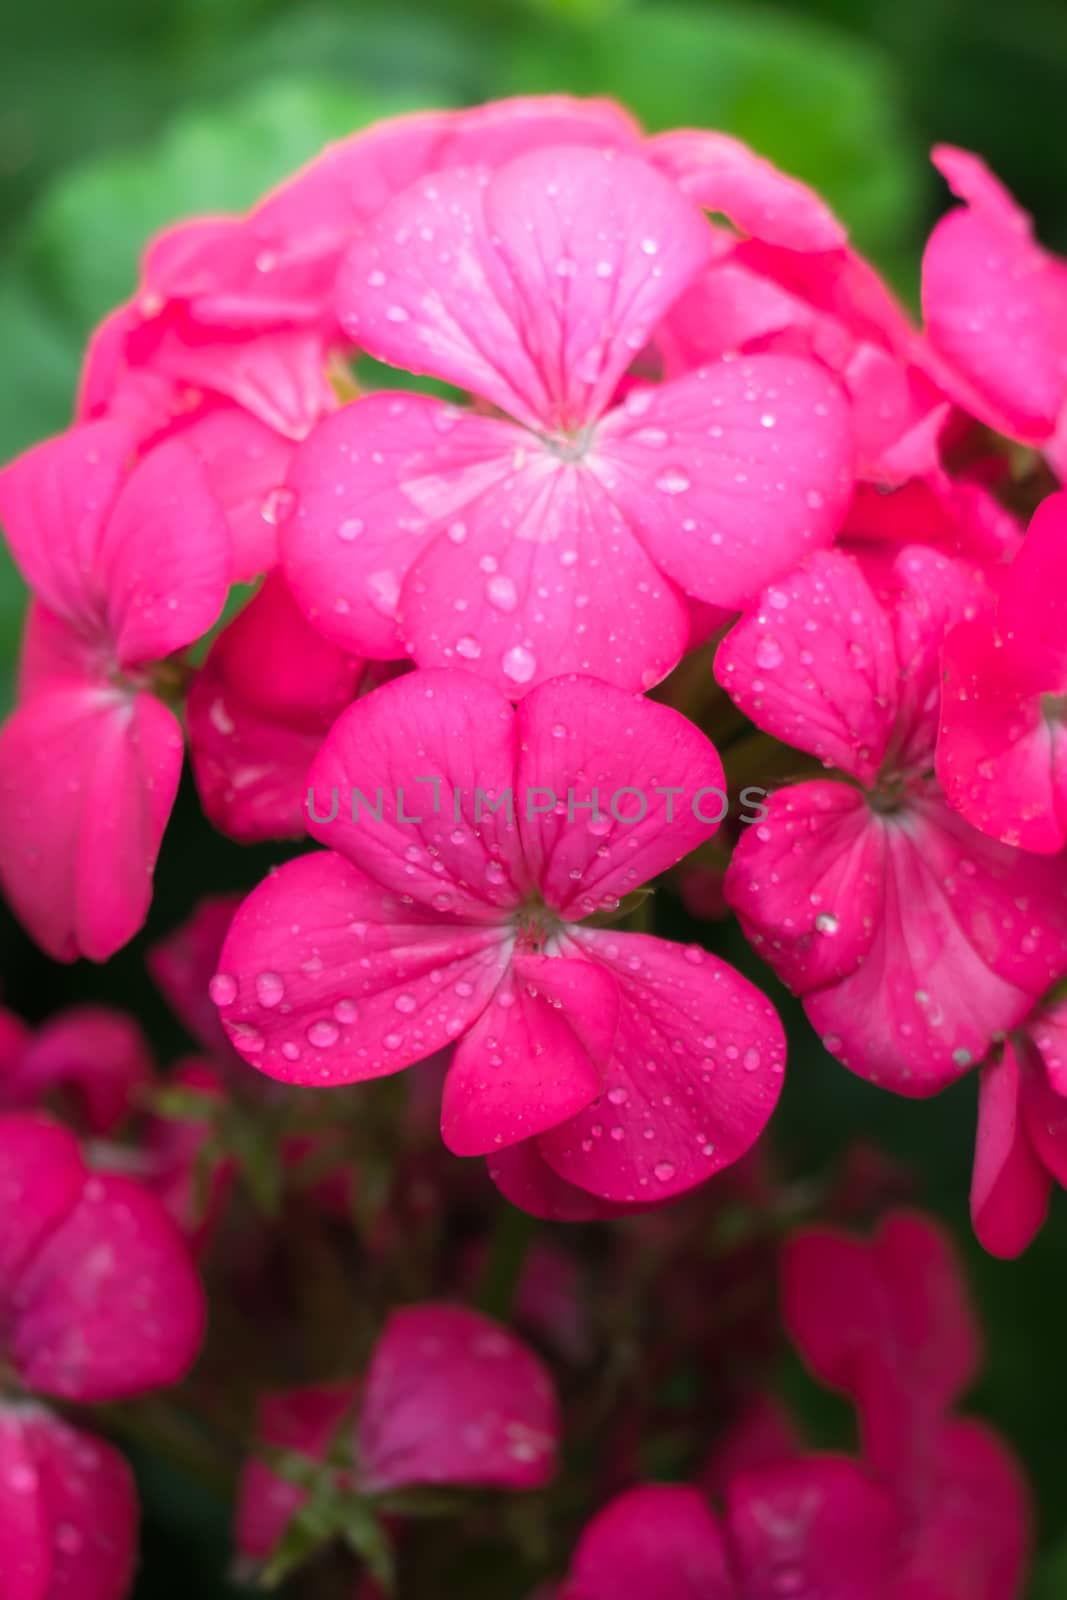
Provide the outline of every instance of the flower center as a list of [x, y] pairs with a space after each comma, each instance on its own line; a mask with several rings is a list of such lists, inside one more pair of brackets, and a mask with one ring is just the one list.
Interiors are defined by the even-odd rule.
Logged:
[[1041, 708], [1044, 719], [1048, 725], [1053, 726], [1060, 724], [1067, 724], [1067, 694], [1046, 694], [1041, 697]]
[[518, 942], [522, 947], [536, 954], [544, 954], [549, 945], [554, 942], [564, 925], [560, 917], [541, 900], [540, 896], [533, 895], [515, 913]]
[[579, 428], [569, 430], [563, 428], [539, 435], [548, 452], [556, 458], [567, 463], [575, 463], [585, 458], [592, 446], [595, 430], [590, 424]]

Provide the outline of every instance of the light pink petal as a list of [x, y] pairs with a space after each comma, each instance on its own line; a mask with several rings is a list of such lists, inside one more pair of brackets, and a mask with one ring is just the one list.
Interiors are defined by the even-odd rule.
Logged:
[[1050, 1180], [1028, 1137], [1020, 1101], [1020, 1064], [1014, 1045], [1008, 1040], [1000, 1057], [983, 1066], [980, 1077], [978, 1120], [970, 1200], [972, 1224], [979, 1241], [991, 1254], [1008, 1258], [1019, 1255], [1042, 1227], [1048, 1208]]
[[493, 1153], [488, 1164], [489, 1176], [505, 1199], [518, 1208], [537, 1218], [555, 1222], [585, 1222], [632, 1214], [643, 1209], [641, 1205], [618, 1205], [566, 1181], [545, 1161], [536, 1139], [532, 1138]]
[[307, 774], [326, 734], [338, 714], [355, 699], [365, 663], [327, 641], [303, 619], [281, 574], [273, 573], [250, 602], [218, 636], [188, 695], [187, 720], [194, 773], [206, 814], [219, 829], [244, 842], [304, 833]]
[[338, 293], [341, 321], [352, 340], [395, 365], [453, 381], [533, 427], [572, 430], [595, 419], [661, 316], [710, 258], [711, 235], [702, 217], [668, 181], [639, 159], [563, 146], [522, 155], [488, 175], [481, 169], [454, 171], [419, 182], [378, 214], [354, 245], [340, 274]]
[[630, 525], [603, 486], [594, 461], [567, 460], [516, 431], [519, 445], [499, 482], [492, 485], [418, 555], [400, 592], [396, 622], [419, 666], [463, 665], [516, 699], [537, 683], [575, 669], [632, 689], [649, 689], [674, 667], [686, 647], [690, 627], [684, 601], [643, 549], [639, 530]]
[[123, 1458], [110, 1445], [66, 1424], [59, 1417], [31, 1402], [6, 1404], [0, 1411], [0, 1561], [4, 1600], [125, 1600], [132, 1582], [136, 1555], [138, 1511], [133, 1475]]
[[0, 1074], [0, 1103], [10, 1107], [39, 1105], [53, 1096], [74, 1095], [87, 1132], [102, 1138], [116, 1131], [132, 1110], [136, 1093], [152, 1081], [153, 1063], [143, 1032], [133, 1018], [101, 1006], [85, 1005], [72, 1008], [51, 1019], [33, 1035], [13, 1069]]
[[1049, 258], [1033, 240], [1025, 213], [1009, 211], [1004, 193], [995, 205], [973, 205], [950, 212], [934, 228], [923, 255], [922, 300], [928, 340], [944, 364], [931, 372], [959, 404], [998, 431], [1036, 443], [1053, 433], [1067, 392], [1067, 374], [1056, 336], [1062, 293]]
[[300, 329], [274, 330], [254, 338], [216, 336], [205, 340], [183, 337], [184, 330], [169, 327], [150, 355], [153, 368], [183, 385], [225, 396], [281, 436], [295, 441], [304, 438], [319, 418], [333, 410], [337, 403], [326, 373], [327, 345], [320, 332]]
[[752, 945], [797, 994], [847, 978], [867, 956], [883, 913], [886, 839], [860, 790], [839, 782], [815, 781], [790, 786], [770, 795], [764, 820], [744, 827], [723, 884], [727, 903], [736, 911]]
[[818, 252], [843, 247], [847, 233], [822, 200], [804, 184], [784, 174], [737, 139], [723, 133], [679, 129], [652, 138], [645, 149], [650, 160], [679, 183], [682, 191], [710, 212], [723, 213], [740, 230], [773, 245], [796, 251]]
[[742, 1600], [731, 1574], [722, 1532], [702, 1493], [686, 1485], [648, 1484], [624, 1492], [602, 1509], [583, 1530], [558, 1600], [614, 1600], [629, 1593], [644, 1600]]
[[1054, 724], [1043, 716], [1041, 698], [1028, 674], [1018, 672], [1012, 651], [999, 639], [993, 618], [984, 617], [951, 630], [941, 652], [944, 678], [936, 757], [937, 774], [948, 801], [973, 826], [994, 839], [1038, 853], [1055, 854], [1067, 839], [1067, 784], [1058, 792], [1056, 750], [1060, 737]]
[[90, 1175], [75, 1206], [42, 1243], [14, 1282], [9, 1349], [12, 1361], [23, 1382], [39, 1393], [94, 1403], [122, 1398], [179, 1381], [194, 1361], [202, 1338], [206, 1313], [205, 1298], [183, 1238], [154, 1195], [141, 1185], [118, 1175]]
[[345, 856], [384, 887], [415, 900], [421, 907], [481, 921], [498, 921], [525, 899], [532, 885], [520, 845], [519, 815], [525, 801], [515, 780], [516, 724], [512, 707], [492, 686], [467, 673], [427, 670], [388, 682], [350, 707], [334, 725], [308, 777], [308, 830], [314, 837]]
[[618, 1004], [616, 984], [610, 974], [584, 961], [538, 956], [516, 950], [509, 973], [480, 1018], [459, 1043], [445, 1081], [441, 1123], [443, 1141], [457, 1155], [487, 1154], [536, 1135], [573, 1117], [598, 1095], [614, 1040]]
[[799, 1600], [892, 1600], [891, 1578], [896, 1565], [899, 1518], [892, 1500], [858, 1464], [845, 1457], [815, 1456], [741, 1476], [727, 1491], [727, 1525], [742, 1595], [760, 1600], [783, 1593], [783, 1575], [788, 1575], [787, 1593]]
[[715, 677], [745, 713], [766, 732], [866, 782], [872, 781], [881, 765], [894, 724], [897, 705], [897, 659], [889, 619], [878, 604], [856, 561], [839, 551], [820, 552], [761, 594], [754, 608], [729, 633], [716, 654]]
[[427, 396], [382, 393], [365, 396], [322, 422], [295, 453], [287, 482], [296, 502], [281, 528], [281, 560], [297, 603], [321, 633], [344, 648], [385, 659], [404, 653], [395, 618], [401, 587], [414, 561], [434, 536], [447, 530], [456, 545], [466, 537], [464, 510], [508, 475], [515, 452], [534, 444], [527, 434], [498, 419], [475, 416]]
[[908, 364], [897, 354], [870, 343], [861, 343], [853, 350], [839, 372], [850, 397], [858, 457], [857, 474], [884, 489], [936, 474], [940, 466], [939, 442], [952, 408], [921, 370]]
[[992, 1429], [979, 1422], [964, 1418], [943, 1425], [935, 1441], [918, 1528], [904, 1569], [893, 1591], [893, 1600], [1019, 1600], [1027, 1580], [1033, 1542], [1031, 1496], [1018, 1461]]
[[273, 567], [277, 559], [277, 523], [286, 505], [283, 488], [293, 452], [293, 442], [236, 405], [211, 406], [181, 430], [181, 437], [195, 452], [204, 466], [208, 484], [227, 518], [231, 536], [233, 581], [244, 582]]
[[561, 94], [510, 97], [453, 113], [434, 160], [441, 167], [480, 164], [498, 166], [530, 149], [562, 145], [637, 151], [641, 143], [641, 130], [630, 114], [618, 102], [597, 98], [577, 98]]
[[286, 863], [251, 894], [234, 917], [211, 988], [232, 1044], [254, 1067], [282, 1081], [326, 1087], [390, 1074], [426, 1057], [459, 1037], [484, 1010], [508, 962], [506, 930], [490, 925], [468, 925], [401, 900], [332, 852], [321, 852]]
[[15, 561], [31, 590], [52, 612], [78, 627], [83, 634], [99, 633], [103, 623], [104, 599], [97, 562], [102, 535], [122, 484], [124, 467], [135, 446], [130, 430], [115, 422], [98, 422], [75, 428], [24, 453], [0, 472], [0, 522]]
[[636, 390], [598, 429], [589, 463], [655, 563], [688, 594], [723, 607], [736, 608], [750, 602], [765, 584], [785, 573], [812, 550], [829, 544], [843, 521], [852, 485], [852, 440], [845, 397], [833, 378], [819, 365], [787, 356], [758, 355], [713, 365], [659, 387]]
[[[351, 1381], [302, 1387], [269, 1395], [259, 1401], [257, 1408], [256, 1444], [305, 1457], [308, 1462], [324, 1460], [329, 1448], [347, 1421], [354, 1425], [359, 1384]], [[265, 1456], [253, 1453], [243, 1465], [238, 1485], [233, 1538], [242, 1557], [261, 1562], [269, 1556], [291, 1520], [307, 1500], [307, 1490], [278, 1474]]]
[[357, 1440], [364, 1487], [379, 1492], [417, 1484], [451, 1484], [527, 1490], [541, 1487], [553, 1477], [560, 1422], [552, 1381], [541, 1360], [507, 1329], [470, 1309], [442, 1304], [426, 1304], [393, 1311], [377, 1344], [367, 1374]]
[[570, 1121], [539, 1137], [543, 1157], [566, 1180], [616, 1202], [659, 1202], [696, 1185], [742, 1156], [763, 1130], [781, 1090], [785, 1053], [784, 1034], [771, 1004], [733, 969], [696, 946], [678, 946], [652, 936], [576, 929], [572, 941], [591, 960], [605, 966], [617, 979], [620, 1001], [618, 1029], [600, 1100]]
[[852, 1070], [901, 1094], [920, 1096], [936, 1093], [984, 1057], [996, 1036], [1017, 1025], [1063, 969], [1067, 948], [1062, 867], [1050, 872], [1045, 861], [991, 841], [967, 826], [932, 790], [906, 808], [898, 822], [892, 813], [875, 819], [884, 832], [886, 863], [884, 908], [866, 959], [850, 978], [806, 996], [805, 1007], [824, 1044]]
[[218, 969], [220, 954], [225, 936], [243, 897], [238, 893], [201, 898], [186, 921], [149, 948], [146, 954], [146, 967], [169, 1006], [195, 1040], [211, 1055], [217, 1055], [228, 1046], [216, 1007], [209, 996], [209, 981]]
[[525, 862], [542, 895], [563, 919], [578, 920], [604, 909], [614, 910], [623, 897], [675, 864], [714, 834], [726, 806], [723, 768], [713, 744], [677, 711], [590, 678], [561, 677], [538, 687], [520, 703], [517, 714], [519, 753], [515, 790], [524, 800], [517, 817]]
[[224, 603], [231, 576], [232, 559], [229, 530], [220, 507], [210, 489], [204, 468], [192, 450], [180, 441], [169, 441], [152, 450], [125, 480], [100, 539], [97, 572], [105, 592], [110, 633], [119, 663], [126, 667], [161, 658], [195, 641], [215, 623]]
[[181, 731], [173, 712], [147, 693], [131, 694], [88, 680], [72, 682], [34, 697], [11, 717], [0, 733], [0, 876], [12, 907], [34, 937], [55, 959], [72, 960], [79, 954], [104, 961], [131, 938], [142, 925], [151, 896], [153, 868], [177, 788], [182, 758]]
[[0, 1290], [5, 1307], [2, 1319], [6, 1326], [10, 1316], [9, 1298], [18, 1275], [77, 1203], [85, 1181], [85, 1168], [75, 1136], [46, 1118], [26, 1113], [6, 1113], [0, 1116]]
[[998, 624], [1007, 648], [1032, 680], [1050, 691], [1067, 694], [1067, 493], [1060, 492], [1047, 497], [1036, 510], [1026, 535], [1005, 576], [998, 611]]
[[781, 1296], [784, 1322], [807, 1364], [821, 1381], [846, 1393], [858, 1407], [866, 1454], [881, 1473], [905, 1483], [929, 1441], [929, 1430], [972, 1382], [980, 1359], [978, 1332], [966, 1286], [948, 1236], [922, 1215], [903, 1212], [890, 1216], [871, 1242], [818, 1227], [804, 1230], [788, 1240], [783, 1259]]

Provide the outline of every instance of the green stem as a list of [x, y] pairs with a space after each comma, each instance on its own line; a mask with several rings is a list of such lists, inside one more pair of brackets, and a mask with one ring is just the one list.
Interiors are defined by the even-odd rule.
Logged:
[[480, 1308], [487, 1314], [501, 1320], [507, 1320], [534, 1231], [534, 1218], [507, 1203], [498, 1210], [491, 1241], [489, 1255], [482, 1277], [477, 1298]]

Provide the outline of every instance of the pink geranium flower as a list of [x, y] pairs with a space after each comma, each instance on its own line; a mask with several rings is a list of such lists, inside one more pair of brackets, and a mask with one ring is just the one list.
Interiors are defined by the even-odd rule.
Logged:
[[670, 670], [686, 646], [690, 624], [682, 595], [735, 608], [808, 549], [832, 541], [848, 500], [852, 448], [844, 399], [825, 369], [795, 357], [760, 356], [715, 364], [674, 382], [633, 388], [619, 404], [620, 383], [670, 307], [711, 258], [712, 235], [701, 211], [649, 163], [629, 154], [568, 146], [532, 151], [495, 168], [460, 167], [415, 183], [375, 216], [347, 255], [337, 289], [341, 320], [351, 339], [380, 359], [460, 385], [483, 404], [469, 411], [423, 395], [383, 393], [354, 402], [318, 427], [296, 454], [288, 482], [297, 504], [282, 530], [282, 561], [295, 596], [317, 629], [355, 653], [388, 658], [410, 652], [419, 665], [468, 667], [514, 697], [562, 670], [590, 671], [627, 687], [650, 687]]
[[934, 1094], [984, 1057], [996, 1035], [1017, 1024], [1067, 964], [1067, 902], [1062, 874], [973, 830], [947, 803], [931, 772], [938, 712], [938, 654], [947, 629], [987, 605], [986, 587], [975, 567], [925, 547], [872, 546], [861, 560], [842, 551], [819, 553], [788, 579], [770, 588], [719, 648], [715, 674], [739, 706], [763, 729], [836, 770], [831, 776], [789, 785], [771, 796], [765, 821], [745, 831], [727, 873], [726, 895], [756, 947], [797, 994], [828, 1048], [853, 1070], [902, 1094]]
[[[444, 1304], [422, 1304], [393, 1312], [376, 1344], [365, 1378], [287, 1391], [266, 1397], [260, 1404], [258, 1433], [263, 1445], [325, 1466], [329, 1454], [346, 1495], [374, 1500], [412, 1487], [443, 1486], [528, 1491], [543, 1487], [554, 1475], [561, 1422], [551, 1376], [539, 1358], [512, 1332], [473, 1310]], [[266, 1559], [307, 1499], [307, 1488], [283, 1477], [272, 1463], [254, 1456], [245, 1466], [238, 1493], [235, 1538], [241, 1555], [256, 1562]]]
[[68, 1008], [33, 1031], [20, 1025], [17, 1039], [7, 1049], [0, 1045], [0, 1109], [37, 1108], [50, 1101], [73, 1102], [79, 1127], [92, 1137], [105, 1138], [115, 1134], [130, 1115], [136, 1094], [153, 1080], [153, 1060], [142, 1030], [133, 1018], [104, 1006], [84, 1005]]
[[41, 945], [57, 959], [106, 959], [140, 928], [149, 905], [154, 864], [181, 773], [182, 743], [179, 721], [156, 693], [166, 676], [165, 658], [193, 642], [213, 624], [224, 602], [230, 577], [230, 540], [225, 522], [193, 453], [179, 442], [165, 444], [127, 471], [132, 445], [126, 429], [104, 421], [77, 429], [28, 451], [0, 473], [0, 517], [17, 564], [35, 596], [24, 643], [19, 707], [0, 733], [0, 880], [12, 906]]
[[610, 1201], [660, 1200], [698, 1183], [743, 1153], [761, 1130], [780, 1091], [783, 1037], [772, 1006], [733, 970], [697, 948], [584, 925], [709, 837], [723, 811], [721, 766], [712, 745], [678, 713], [594, 680], [568, 676], [543, 685], [515, 709], [490, 684], [462, 673], [426, 671], [387, 684], [346, 711], [329, 735], [309, 777], [308, 830], [331, 849], [283, 865], [248, 898], [228, 934], [212, 991], [234, 1046], [257, 1068], [289, 1082], [326, 1086], [382, 1076], [456, 1043], [444, 1091], [442, 1136], [456, 1154], [487, 1154], [523, 1145], [537, 1170]]
[[87, 1171], [73, 1135], [42, 1117], [13, 1113], [0, 1117], [0, 1343], [5, 1371], [25, 1395], [0, 1400], [0, 1569], [20, 1600], [122, 1600], [132, 1579], [137, 1513], [132, 1476], [118, 1452], [52, 1414], [36, 1397], [91, 1404], [125, 1398], [178, 1380], [192, 1363], [202, 1336], [205, 1309], [202, 1291], [179, 1235], [152, 1195], [131, 1180]]
[[971, 1196], [971, 1217], [978, 1239], [989, 1252], [1006, 1258], [1020, 1254], [1036, 1235], [1045, 1219], [1052, 1183], [1067, 1184], [1067, 1005], [1061, 1000], [1050, 1000], [1036, 1010], [1024, 1027], [999, 1046], [981, 1070], [978, 1123]]
[[943, 649], [944, 686], [937, 752], [937, 773], [950, 803], [975, 827], [994, 838], [1038, 853], [1057, 853], [1067, 841], [1067, 493], [1049, 496], [1039, 507], [1022, 546], [1000, 580], [995, 609], [952, 630]]

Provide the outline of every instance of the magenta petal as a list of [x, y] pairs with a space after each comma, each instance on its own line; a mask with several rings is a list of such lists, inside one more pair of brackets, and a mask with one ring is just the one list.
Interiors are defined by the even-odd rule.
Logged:
[[497, 166], [527, 151], [547, 146], [588, 146], [598, 150], [617, 149], [637, 152], [641, 143], [641, 129], [624, 107], [612, 100], [600, 98], [576, 98], [562, 93], [511, 97], [452, 113], [435, 159], [442, 168], [478, 164]]
[[24, 1383], [39, 1393], [88, 1402], [114, 1400], [176, 1382], [189, 1369], [200, 1347], [206, 1312], [203, 1292], [181, 1235], [155, 1196], [136, 1182], [107, 1174], [89, 1177], [76, 1204], [45, 1239], [18, 1276], [12, 1295], [11, 1358]]
[[4, 1579], [3, 1600], [125, 1600], [132, 1582], [136, 1555], [138, 1510], [133, 1476], [124, 1459], [108, 1444], [72, 1427], [42, 1407], [24, 1402], [0, 1406], [0, 1573]]
[[534, 443], [526, 433], [501, 420], [472, 415], [427, 396], [381, 393], [366, 396], [321, 422], [295, 453], [287, 482], [296, 502], [281, 528], [281, 560], [293, 594], [315, 628], [345, 649], [385, 659], [404, 654], [395, 620], [401, 589], [412, 564], [434, 536], [445, 531], [460, 544], [465, 537], [464, 509], [507, 476], [516, 451]]
[[[727, 1491], [727, 1525], [743, 1595], [756, 1600], [785, 1592], [797, 1600], [891, 1600], [890, 1578], [896, 1566], [899, 1517], [891, 1498], [858, 1464], [844, 1457], [810, 1456], [741, 1476]], [[782, 1584], [788, 1573], [788, 1589]]]
[[723, 768], [713, 744], [675, 710], [587, 677], [562, 677], [537, 687], [519, 706], [517, 792], [527, 798], [517, 815], [524, 857], [543, 897], [564, 919], [579, 920], [599, 911], [614, 910], [623, 897], [669, 868], [713, 835], [727, 806]]
[[633, 1214], [646, 1208], [642, 1205], [615, 1204], [566, 1181], [547, 1164], [534, 1137], [494, 1152], [488, 1163], [489, 1176], [505, 1199], [518, 1208], [537, 1218], [555, 1222], [585, 1222]]
[[552, 1380], [542, 1362], [509, 1330], [472, 1310], [443, 1304], [423, 1304], [392, 1312], [375, 1349], [366, 1381], [357, 1438], [364, 1487], [377, 1493], [417, 1484], [464, 1485], [527, 1490], [541, 1487], [553, 1477], [560, 1422]]
[[652, 936], [576, 929], [571, 938], [589, 959], [606, 967], [617, 979], [621, 1004], [615, 1047], [604, 1076], [604, 1091], [598, 1103], [538, 1139], [542, 1155], [563, 1178], [606, 1199], [627, 1203], [664, 1200], [701, 1182], [739, 1158], [761, 1133], [780, 1094], [785, 1056], [784, 1034], [772, 1004], [733, 969], [695, 946], [681, 947]]
[[274, 567], [277, 557], [277, 523], [280, 509], [285, 507], [284, 495], [278, 493], [286, 478], [293, 451], [293, 442], [234, 404], [211, 407], [181, 430], [181, 439], [194, 450], [204, 467], [208, 483], [226, 516], [231, 535], [234, 582], [245, 582]]
[[40, 944], [57, 959], [70, 960], [80, 954], [103, 961], [127, 942], [141, 927], [151, 898], [152, 872], [178, 785], [182, 756], [181, 730], [173, 713], [148, 693], [129, 694], [89, 679], [71, 680], [31, 697], [0, 731], [0, 876], [14, 910]]
[[881, 765], [894, 724], [897, 706], [897, 660], [890, 623], [853, 558], [838, 551], [820, 552], [761, 594], [754, 608], [729, 633], [716, 654], [716, 678], [745, 713], [762, 729], [791, 746], [804, 750], [866, 782], [872, 781]]
[[[0, 1236], [0, 1295], [6, 1299], [24, 1266], [29, 1262], [52, 1230], [65, 1218], [79, 1199], [85, 1179], [85, 1168], [77, 1141], [70, 1132], [47, 1119], [26, 1113], [0, 1114], [0, 1195], [3, 1224]], [[0, 1320], [7, 1324], [10, 1313], [5, 1309]]]
[[195, 1040], [211, 1055], [216, 1057], [227, 1049], [227, 1040], [217, 1010], [210, 997], [208, 983], [217, 970], [224, 938], [242, 898], [240, 893], [205, 897], [199, 901], [187, 920], [148, 949], [145, 966], [169, 1006]]
[[398, 366], [453, 381], [532, 427], [574, 429], [596, 418], [664, 312], [709, 260], [712, 238], [703, 217], [666, 179], [639, 159], [576, 147], [561, 147], [522, 154], [487, 177], [483, 168], [453, 171], [419, 181], [376, 216], [353, 246], [339, 277], [340, 320], [354, 342]]
[[685, 1485], [647, 1484], [621, 1494], [600, 1511], [584, 1529], [558, 1600], [617, 1600], [623, 1595], [640, 1596], [640, 1600], [740, 1600], [741, 1593], [732, 1580], [722, 1530], [700, 1491]]
[[[360, 1385], [354, 1381], [342, 1381], [332, 1384], [311, 1385], [267, 1395], [257, 1404], [256, 1443], [300, 1456], [311, 1462], [324, 1460], [328, 1450], [347, 1421], [354, 1426]], [[279, 1475], [267, 1459], [254, 1452], [244, 1463], [238, 1485], [234, 1529], [235, 1544], [241, 1555], [256, 1562], [267, 1559], [291, 1520], [307, 1499], [307, 1489]]]
[[1046, 1217], [1051, 1182], [1028, 1137], [1020, 1100], [1020, 1063], [1013, 1043], [1006, 1042], [1001, 1058], [984, 1065], [980, 1077], [978, 1123], [970, 1200], [972, 1224], [980, 1243], [993, 1255], [1009, 1258], [1019, 1255], [1035, 1237]]
[[247, 897], [230, 926], [212, 988], [230, 1040], [239, 1053], [260, 1070], [283, 1081], [324, 1087], [391, 1074], [455, 1041], [481, 1014], [506, 968], [509, 951], [506, 928], [469, 925], [400, 901], [333, 852], [320, 852], [286, 863]]
[[679, 130], [656, 136], [647, 145], [648, 158], [677, 181], [684, 192], [710, 212], [723, 213], [740, 230], [771, 245], [797, 251], [818, 252], [836, 249], [846, 244], [846, 232], [824, 203], [809, 187], [783, 173], [740, 141], [722, 132]]
[[611, 975], [584, 962], [515, 952], [510, 969], [486, 1010], [458, 1045], [444, 1084], [441, 1127], [443, 1141], [457, 1155], [485, 1154], [539, 1134], [573, 1117], [598, 1095], [614, 1039], [618, 1002], [616, 985]]
[[886, 862], [885, 836], [861, 791], [838, 781], [814, 781], [785, 787], [769, 797], [763, 822], [745, 827], [726, 873], [724, 889], [727, 902], [738, 914], [750, 942], [795, 992], [803, 993], [849, 976], [868, 955], [882, 916]]
[[941, 1427], [933, 1446], [918, 1524], [904, 1568], [893, 1591], [893, 1600], [1019, 1600], [1027, 1574], [1033, 1539], [1029, 1489], [1018, 1462], [993, 1430], [975, 1420], [954, 1420]]
[[53, 1095], [70, 1093], [76, 1098], [86, 1131], [101, 1138], [116, 1131], [133, 1108], [134, 1095], [153, 1080], [153, 1063], [144, 1034], [133, 1018], [101, 1006], [86, 1005], [70, 1008], [44, 1024], [27, 1043], [12, 1070], [0, 1074], [0, 1102], [9, 1107], [40, 1105]]
[[764, 585], [787, 572], [812, 550], [829, 544], [843, 521], [852, 487], [853, 449], [846, 398], [822, 366], [787, 356], [759, 355], [714, 365], [656, 388], [641, 389], [606, 418], [597, 433], [589, 463], [654, 562], [690, 596], [735, 610], [751, 601]]
[[1045, 498], [1035, 513], [1025, 537], [1003, 579], [1002, 591], [998, 608], [998, 625], [1010, 653], [1033, 683], [1047, 690], [1067, 694], [1067, 495], [1063, 491]]
[[343, 855], [380, 884], [431, 909], [479, 921], [498, 921], [526, 898], [532, 883], [523, 857], [517, 823], [525, 797], [515, 790], [516, 722], [512, 707], [491, 685], [466, 673], [427, 670], [391, 681], [359, 701], [338, 718], [308, 776], [308, 830], [314, 837]]

